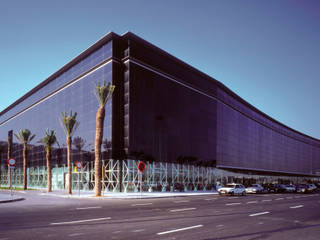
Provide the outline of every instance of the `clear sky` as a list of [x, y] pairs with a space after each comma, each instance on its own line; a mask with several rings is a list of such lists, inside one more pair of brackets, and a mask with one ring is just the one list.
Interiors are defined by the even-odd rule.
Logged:
[[263, 1], [231, 0], [225, 1], [205, 0], [164, 0], [158, 1], [146, 0], [96, 1], [64, 0], [46, 1], [20, 0], [1, 1], [0, 14], [0, 81], [1, 85], [0, 102], [0, 112], [24, 94], [48, 77], [107, 33], [113, 31], [119, 34], [129, 31], [134, 33], [220, 81], [247, 101], [265, 113], [288, 126], [313, 137], [320, 139], [320, 109], [319, 105], [320, 73], [320, 1], [279, 0]]

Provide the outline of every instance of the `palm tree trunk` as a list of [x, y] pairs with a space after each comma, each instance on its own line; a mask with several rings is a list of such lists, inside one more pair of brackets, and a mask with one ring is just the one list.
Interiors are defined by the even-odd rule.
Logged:
[[27, 188], [27, 143], [24, 143], [23, 154], [23, 170], [24, 174], [23, 183], [23, 190], [26, 190]]
[[51, 160], [51, 149], [47, 149], [46, 152], [47, 168], [47, 192], [52, 192], [52, 177]]
[[103, 136], [103, 126], [105, 115], [105, 108], [104, 106], [100, 106], [97, 112], [96, 117], [96, 127], [95, 146], [95, 163], [94, 167], [95, 175], [95, 196], [101, 196], [101, 151], [101, 147]]
[[[7, 159], [10, 159], [11, 157], [11, 149], [12, 137], [8, 136], [8, 150]], [[8, 178], [9, 188], [11, 185], [11, 170], [8, 164]]]
[[67, 139], [67, 157], [68, 173], [68, 189], [67, 193], [70, 194], [72, 194], [72, 174], [71, 157], [71, 148], [72, 140], [70, 136], [68, 136]]
[[2, 173], [1, 169], [2, 163], [2, 155], [1, 157], [2, 152], [0, 152], [0, 187], [1, 185], [1, 179]]

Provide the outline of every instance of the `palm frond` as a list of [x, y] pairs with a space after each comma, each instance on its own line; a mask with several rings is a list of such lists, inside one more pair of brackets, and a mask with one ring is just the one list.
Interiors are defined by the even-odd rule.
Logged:
[[28, 129], [23, 130], [17, 131], [17, 134], [14, 134], [14, 135], [18, 140], [19, 141], [22, 143], [26, 143], [27, 144], [31, 142], [35, 136], [36, 135], [32, 135], [31, 137], [31, 131]]
[[100, 106], [104, 107], [106, 104], [111, 98], [115, 88], [115, 86], [110, 84], [109, 82], [107, 85], [106, 80], [104, 80], [102, 85], [101, 86], [100, 82], [95, 82], [95, 87], [96, 89], [95, 94], [100, 104]]
[[66, 134], [69, 138], [69, 136], [72, 137], [72, 136], [79, 126], [80, 124], [80, 122], [76, 120], [77, 114], [77, 112], [76, 111], [73, 115], [72, 110], [70, 110], [70, 114], [69, 116], [66, 112], [62, 113], [64, 112], [61, 113], [62, 118], [60, 119], [60, 123]]

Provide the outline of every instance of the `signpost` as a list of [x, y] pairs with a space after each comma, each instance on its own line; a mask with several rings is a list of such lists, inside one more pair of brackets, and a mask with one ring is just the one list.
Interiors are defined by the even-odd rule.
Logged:
[[78, 162], [80, 161], [76, 162], [76, 167], [78, 174], [78, 194], [80, 197], [80, 174], [82, 167], [82, 162]]
[[12, 183], [13, 171], [15, 167], [16, 163], [16, 159], [12, 158], [9, 158], [8, 161], [8, 165], [10, 169], [10, 179], [11, 177], [10, 181], [11, 197], [13, 196], [12, 187]]
[[137, 167], [140, 173], [139, 176], [140, 180], [139, 178], [140, 182], [140, 196], [142, 193], [142, 174], [145, 170], [145, 163], [143, 161], [139, 161], [139, 162]]

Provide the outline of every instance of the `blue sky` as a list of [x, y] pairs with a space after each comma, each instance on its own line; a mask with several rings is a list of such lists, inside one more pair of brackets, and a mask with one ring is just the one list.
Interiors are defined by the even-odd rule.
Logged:
[[58, 0], [52, 1], [18, 1], [13, 0], [1, 2], [0, 15], [0, 81], [1, 85], [0, 106], [1, 111], [56, 71], [111, 30], [119, 34], [130, 31], [136, 34], [186, 62], [220, 81], [247, 101], [270, 116], [292, 128], [309, 135], [320, 139], [320, 110], [319, 106], [320, 70], [320, 1], [293, 1], [279, 0], [263, 1], [243, 0], [217, 1], [213, 0], [203, 1], [170, 0], [154, 1], [150, 0], [94, 1], [62, 1]]

